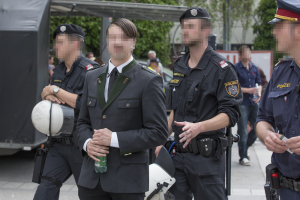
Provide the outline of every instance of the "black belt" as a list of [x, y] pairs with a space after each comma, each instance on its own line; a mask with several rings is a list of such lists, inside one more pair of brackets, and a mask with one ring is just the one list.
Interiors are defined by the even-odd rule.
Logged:
[[[226, 148], [228, 145], [227, 138], [221, 137], [217, 139], [205, 138], [200, 140], [192, 139], [190, 143], [188, 144], [186, 148], [183, 148], [183, 144], [180, 143], [174, 144], [172, 148], [175, 148], [175, 151], [181, 153], [193, 153], [196, 155], [200, 153], [202, 156], [206, 157], [210, 157], [215, 154], [216, 159], [219, 159], [221, 155], [225, 152]], [[171, 143], [170, 141], [166, 143], [166, 148], [168, 149], [171, 147], [172, 141]]]
[[282, 186], [288, 188], [297, 192], [300, 193], [300, 183], [299, 179], [295, 179], [283, 176], [282, 174], [279, 179], [281, 187]]
[[66, 145], [71, 145], [75, 144], [74, 137], [69, 137], [65, 136], [67, 137], [49, 137], [49, 141], [50, 141], [63, 144]]

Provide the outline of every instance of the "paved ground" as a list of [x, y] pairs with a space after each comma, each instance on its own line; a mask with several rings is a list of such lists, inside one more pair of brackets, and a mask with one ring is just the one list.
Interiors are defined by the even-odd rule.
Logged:
[[[232, 152], [232, 194], [229, 198], [229, 200], [265, 200], [263, 186], [265, 182], [265, 166], [270, 163], [271, 153], [265, 149], [265, 147], [258, 141], [256, 141], [255, 145], [250, 148], [251, 166], [242, 166], [238, 164], [238, 149], [236, 144], [234, 144]], [[12, 199], [17, 200], [32, 200], [37, 186], [37, 184], [31, 183], [31, 179], [33, 167], [33, 162], [34, 152], [20, 152], [12, 156], [0, 156], [0, 200], [8, 200]], [[62, 186], [61, 191], [60, 200], [78, 200], [77, 189], [73, 176]], [[232, 133], [236, 133], [236, 129], [234, 128]]]

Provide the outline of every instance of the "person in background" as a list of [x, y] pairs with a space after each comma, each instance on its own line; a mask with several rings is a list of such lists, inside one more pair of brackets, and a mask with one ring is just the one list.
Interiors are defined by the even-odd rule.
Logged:
[[160, 75], [161, 75], [163, 79], [163, 74], [160, 74], [159, 62], [157, 58], [152, 58], [150, 61], [150, 66], [149, 64], [148, 68], [154, 71]]
[[87, 52], [86, 54], [86, 58], [90, 59], [94, 61], [95, 59], [94, 54], [91, 52]]
[[[250, 163], [247, 152], [249, 147], [254, 143], [257, 137], [253, 127], [247, 136], [247, 125], [249, 120], [252, 127], [256, 121], [258, 109], [258, 103], [260, 99], [261, 95], [261, 81], [259, 72], [257, 68], [254, 64], [250, 62], [251, 52], [248, 46], [243, 45], [238, 50], [241, 61], [236, 64], [235, 65], [238, 77], [239, 82], [243, 93], [243, 101], [240, 108], [242, 115], [237, 124], [238, 126], [238, 131], [237, 131], [240, 136], [240, 140], [238, 144], [239, 148], [239, 154], [240, 158], [239, 163], [245, 166], [250, 166]], [[254, 99], [254, 95], [257, 91], [257, 98]], [[257, 89], [255, 86], [257, 83], [259, 86]]]
[[[148, 52], [148, 55], [147, 66], [151, 65], [150, 64], [150, 62], [152, 58], [156, 58], [156, 52], [151, 50]], [[160, 69], [159, 73], [162, 74], [163, 74], [163, 67], [158, 58], [157, 59], [159, 63], [160, 64], [158, 64]]]
[[54, 60], [52, 55], [50, 53], [49, 56], [48, 65], [49, 79], [49, 83], [51, 83], [51, 78], [53, 73], [53, 69], [56, 67], [53, 65]]

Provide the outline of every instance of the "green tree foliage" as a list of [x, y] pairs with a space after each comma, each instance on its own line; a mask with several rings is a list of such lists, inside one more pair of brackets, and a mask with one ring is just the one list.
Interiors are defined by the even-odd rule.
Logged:
[[[164, 66], [171, 63], [169, 56], [171, 48], [170, 41], [169, 32], [173, 25], [174, 24], [171, 22], [151, 21], [143, 20], [132, 20], [136, 26], [139, 34], [134, 52], [132, 53], [140, 58], [146, 59], [148, 51], [152, 50], [156, 51], [158, 57]], [[99, 55], [100, 49], [101, 18], [95, 17], [72, 17], [71, 15], [67, 22], [68, 23], [72, 23], [81, 26], [85, 32], [86, 36], [86, 51], [91, 51], [97, 56]], [[178, 5], [176, 0], [117, 0], [120, 2], [147, 3], [152, 4]], [[53, 43], [52, 34], [56, 27], [61, 24], [65, 21], [66, 17], [51, 17], [51, 25], [50, 29], [51, 39], [51, 44]]]
[[218, 24], [220, 25], [222, 23], [227, 23], [226, 18], [227, 18], [227, 14], [226, 10], [230, 4], [230, 9], [229, 16], [231, 20], [231, 29], [232, 29], [236, 23], [240, 22], [243, 28], [243, 39], [242, 43], [245, 42], [246, 32], [249, 28], [251, 23], [252, 17], [254, 0], [230, 0], [228, 5], [225, 0], [205, 0], [201, 1], [197, 0], [186, 0], [185, 2], [187, 6], [192, 7], [190, 6], [197, 7], [202, 7], [206, 9], [209, 13], [211, 17], [212, 21], [212, 24], [219, 22], [222, 22]]
[[272, 33], [273, 25], [268, 24], [269, 21], [273, 19], [277, 9], [277, 5], [275, 1], [273, 0], [261, 0], [259, 4], [259, 5], [255, 11], [255, 13], [257, 17], [257, 23], [253, 25], [253, 33], [257, 35], [255, 39], [254, 40], [254, 49], [257, 50], [270, 50], [270, 49], [274, 50], [274, 64], [283, 55], [280, 53], [276, 52], [276, 41], [272, 35]]

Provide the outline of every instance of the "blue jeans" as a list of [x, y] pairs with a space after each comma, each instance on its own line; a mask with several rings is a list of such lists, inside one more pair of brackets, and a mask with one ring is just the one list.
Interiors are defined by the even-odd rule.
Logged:
[[257, 138], [254, 128], [252, 128], [250, 132], [247, 135], [247, 125], [249, 120], [250, 122], [250, 124], [253, 125], [255, 124], [257, 118], [258, 106], [257, 104], [248, 106], [242, 105], [240, 105], [241, 116], [237, 124], [238, 126], [238, 130], [237, 132], [240, 137], [240, 140], [238, 144], [239, 150], [240, 162], [243, 158], [247, 158], [247, 151], [250, 146], [254, 143]]

